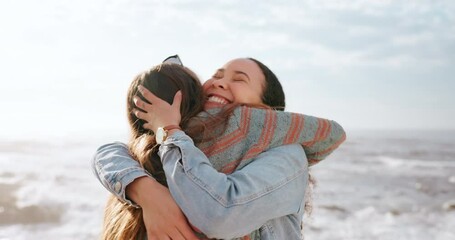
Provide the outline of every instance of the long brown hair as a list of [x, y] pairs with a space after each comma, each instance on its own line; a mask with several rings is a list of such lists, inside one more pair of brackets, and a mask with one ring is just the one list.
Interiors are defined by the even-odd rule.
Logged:
[[[162, 185], [167, 186], [165, 175], [157, 151], [158, 150], [153, 132], [143, 127], [144, 121], [137, 118], [133, 111], [135, 106], [132, 98], [136, 95], [145, 100], [138, 91], [138, 86], [142, 85], [157, 96], [171, 104], [175, 93], [180, 90], [182, 91], [181, 116], [181, 128], [191, 137], [195, 136], [204, 131], [204, 126], [202, 121], [197, 121], [196, 115], [203, 110], [205, 99], [200, 81], [192, 71], [186, 68], [176, 64], [161, 64], [136, 76], [129, 87], [127, 97], [127, 111], [128, 119], [131, 130], [130, 140], [128, 145], [131, 156], [136, 160]], [[144, 239], [146, 232], [142, 217], [142, 210], [126, 205], [113, 196], [111, 196], [108, 201], [105, 209], [102, 239], [109, 240], [118, 239], [127, 240]], [[188, 125], [191, 119], [191, 126]]]

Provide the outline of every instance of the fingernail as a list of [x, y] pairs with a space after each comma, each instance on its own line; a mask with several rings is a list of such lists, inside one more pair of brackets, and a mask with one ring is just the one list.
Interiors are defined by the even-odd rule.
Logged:
[[138, 87], [138, 90], [142, 93], [143, 92], [143, 88], [140, 84]]

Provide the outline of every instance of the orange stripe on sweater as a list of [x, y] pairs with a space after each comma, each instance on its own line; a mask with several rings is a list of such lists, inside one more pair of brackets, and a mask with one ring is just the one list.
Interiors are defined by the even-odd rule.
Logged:
[[298, 139], [300, 134], [304, 131], [305, 124], [304, 120], [305, 121], [303, 117], [300, 118], [296, 113], [296, 117], [298, 117], [298, 119], [297, 126], [298, 124], [297, 130], [294, 135], [292, 141], [292, 143], [296, 143]]
[[240, 162], [251, 158], [257, 155], [265, 150], [269, 145], [273, 137], [276, 123], [277, 119], [277, 114], [272, 111], [266, 111], [266, 116], [264, 120], [264, 126], [259, 139], [258, 143], [252, 146], [244, 156], [243, 158], [233, 161], [225, 165], [220, 171], [227, 174], [234, 172], [237, 167], [240, 163]]
[[236, 163], [241, 162], [237, 160], [237, 161], [232, 162], [222, 167], [219, 171], [220, 172], [226, 174], [230, 174], [235, 171], [237, 166], [239, 165], [234, 163]]
[[346, 134], [342, 134], [344, 135], [334, 144], [328, 148], [322, 151], [315, 153], [314, 155], [318, 156], [319, 155], [323, 155], [332, 151], [338, 147], [338, 146], [346, 140]]
[[325, 140], [328, 136], [331, 131], [331, 127], [332, 127], [329, 120], [324, 120], [324, 121], [326, 125], [325, 131], [322, 132], [320, 136], [319, 141]]
[[214, 144], [208, 147], [201, 149], [206, 155], [208, 157], [212, 156], [223, 151], [233, 145], [234, 145], [244, 139], [248, 130], [250, 125], [251, 109], [250, 109], [246, 107], [242, 107], [241, 115], [240, 124], [239, 128], [234, 131], [230, 134], [220, 139]]
[[267, 111], [266, 114], [266, 120], [264, 124], [264, 127], [262, 131], [261, 136], [257, 144], [254, 145], [245, 155], [243, 159], [248, 159], [259, 154], [259, 153], [263, 152], [270, 143], [273, 137], [276, 126], [277, 116], [276, 112], [271, 111]]
[[317, 142], [319, 141], [320, 137], [324, 131], [325, 131], [327, 122], [322, 119], [318, 119], [318, 128], [312, 140], [304, 143], [302, 144], [308, 147], [312, 146], [313, 145]]
[[324, 138], [322, 137], [326, 131], [328, 127], [328, 121], [323, 119], [318, 119], [318, 121], [321, 126], [321, 128], [319, 132], [318, 133], [317, 141], [319, 141]]
[[[300, 120], [297, 114], [292, 114], [291, 123], [291, 125], [287, 133], [286, 132], [286, 137], [283, 142], [284, 145], [288, 144], [293, 143], [294, 140], [296, 135], [300, 132], [298, 131], [300, 127], [299, 124], [300, 124]], [[302, 119], [303, 121], [303, 118]]]

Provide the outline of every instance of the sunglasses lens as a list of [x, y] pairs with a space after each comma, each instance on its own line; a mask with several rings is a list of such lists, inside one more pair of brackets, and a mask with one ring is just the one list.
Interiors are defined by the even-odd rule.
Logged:
[[162, 62], [164, 63], [170, 63], [177, 64], [183, 66], [183, 65], [178, 55], [173, 55], [175, 56], [171, 56], [167, 58]]

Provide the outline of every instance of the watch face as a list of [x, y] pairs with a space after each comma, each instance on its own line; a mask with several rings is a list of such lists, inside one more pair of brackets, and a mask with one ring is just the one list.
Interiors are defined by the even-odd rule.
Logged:
[[161, 128], [158, 128], [156, 132], [155, 137], [157, 144], [161, 144], [165, 139], [166, 135], [166, 133], [164, 129], [160, 127]]

